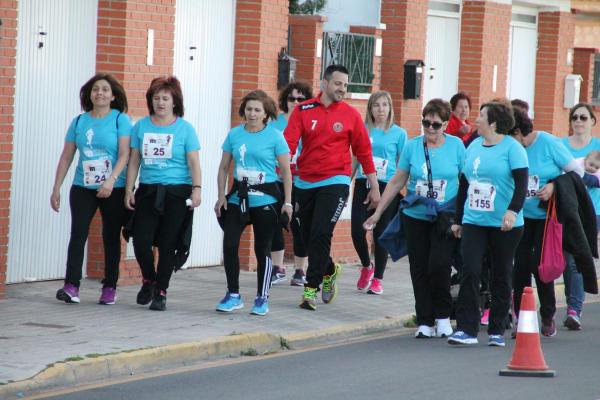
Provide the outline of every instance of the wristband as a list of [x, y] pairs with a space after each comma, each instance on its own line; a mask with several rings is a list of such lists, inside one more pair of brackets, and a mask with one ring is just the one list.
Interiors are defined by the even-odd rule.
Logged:
[[111, 178], [116, 182], [118, 179], [116, 176], [112, 175], [109, 177]]
[[507, 212], [508, 212], [512, 213], [516, 218], [518, 215], [518, 213], [512, 210], [508, 209], [507, 208]]
[[293, 209], [293, 205], [291, 203], [287, 202], [286, 202], [282, 204], [284, 205], [282, 206], [288, 206]]
[[200, 189], [203, 187], [200, 185], [193, 185], [192, 188], [192, 190], [196, 189], [196, 188]]

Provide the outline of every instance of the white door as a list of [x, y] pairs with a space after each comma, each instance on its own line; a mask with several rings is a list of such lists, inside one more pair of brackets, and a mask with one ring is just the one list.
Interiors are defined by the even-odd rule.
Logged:
[[217, 199], [217, 171], [221, 156], [221, 146], [231, 125], [231, 111], [234, 37], [235, 27], [235, 0], [177, 0], [176, 5], [175, 52], [174, 73], [181, 81], [184, 94], [185, 118], [196, 128], [201, 146], [200, 157], [203, 178], [202, 205], [195, 210], [192, 246], [187, 264], [193, 266], [220, 265], [222, 258], [222, 231], [218, 224], [212, 207]]
[[32, 279], [48, 279], [64, 277], [67, 248], [70, 230], [69, 193], [75, 165], [73, 165], [62, 186], [60, 213], [56, 214], [51, 209], [49, 203], [56, 167], [64, 142], [65, 133], [70, 122], [80, 112], [79, 89], [95, 72], [96, 50], [97, 0], [63, 0], [45, 1], [39, 0], [19, 0], [18, 5], [18, 24], [13, 162], [10, 207], [10, 221], [7, 282], [19, 282]]
[[460, 31], [460, 17], [440, 16], [430, 14], [427, 18], [427, 38], [425, 62], [423, 81], [423, 106], [430, 100], [434, 98], [441, 98], [448, 101], [457, 91], [458, 85], [458, 73], [460, 49], [459, 37]]
[[[513, 20], [510, 27], [509, 58], [507, 93], [508, 99], [521, 99], [527, 101], [530, 107], [529, 112], [531, 118], [534, 118], [533, 111], [534, 107], [535, 89], [537, 47], [537, 26], [535, 22], [529, 23], [514, 20], [527, 16], [520, 14], [513, 14]], [[529, 16], [529, 19], [535, 21], [536, 16]]]

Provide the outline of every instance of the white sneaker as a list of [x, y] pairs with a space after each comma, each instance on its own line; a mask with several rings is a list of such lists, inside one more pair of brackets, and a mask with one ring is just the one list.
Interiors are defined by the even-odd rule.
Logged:
[[435, 336], [435, 329], [436, 328], [425, 325], [420, 325], [415, 333], [415, 338], [430, 338], [434, 336]]
[[453, 330], [449, 318], [444, 318], [446, 319], [436, 319], [436, 336], [443, 338], [447, 338], [453, 334]]

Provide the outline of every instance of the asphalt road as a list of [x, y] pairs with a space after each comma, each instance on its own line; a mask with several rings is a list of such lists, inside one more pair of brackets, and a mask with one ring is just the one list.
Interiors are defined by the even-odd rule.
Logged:
[[585, 305], [584, 330], [577, 332], [569, 332], [561, 326], [555, 338], [542, 338], [542, 346], [547, 364], [558, 373], [555, 378], [532, 378], [500, 377], [497, 372], [506, 366], [511, 357], [514, 341], [508, 339], [506, 349], [487, 347], [487, 333], [479, 333], [480, 345], [467, 348], [450, 347], [443, 339], [416, 340], [411, 336], [394, 336], [307, 351], [292, 351], [265, 357], [247, 357], [199, 366], [195, 370], [165, 372], [147, 379], [138, 379], [114, 385], [102, 386], [83, 391], [55, 394], [45, 398], [66, 400], [175, 399], [242, 399], [246, 400], [293, 399], [378, 399], [416, 399], [421, 400], [484, 399], [488, 400], [543, 399], [596, 400], [600, 398], [600, 303]]

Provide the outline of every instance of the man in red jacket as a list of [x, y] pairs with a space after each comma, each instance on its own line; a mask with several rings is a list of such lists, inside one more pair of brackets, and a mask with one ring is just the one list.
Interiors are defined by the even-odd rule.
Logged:
[[321, 86], [322, 92], [315, 98], [300, 103], [291, 115], [284, 134], [292, 155], [295, 154], [300, 138], [302, 142], [302, 151], [297, 161], [298, 177], [296, 182], [297, 194], [297, 201], [294, 206], [299, 219], [303, 238], [307, 247], [309, 263], [306, 278], [307, 279], [300, 307], [309, 310], [316, 310], [316, 295], [322, 283], [322, 299], [324, 303], [329, 303], [335, 299], [337, 292], [336, 280], [341, 272], [341, 266], [334, 263], [330, 256], [331, 241], [334, 229], [347, 200], [351, 178], [351, 157], [350, 148], [361, 164], [371, 186], [369, 194], [365, 202], [372, 208], [376, 207], [380, 197], [368, 132], [362, 119], [357, 110], [343, 101], [348, 85], [348, 70], [342, 65], [330, 65], [325, 71]]

